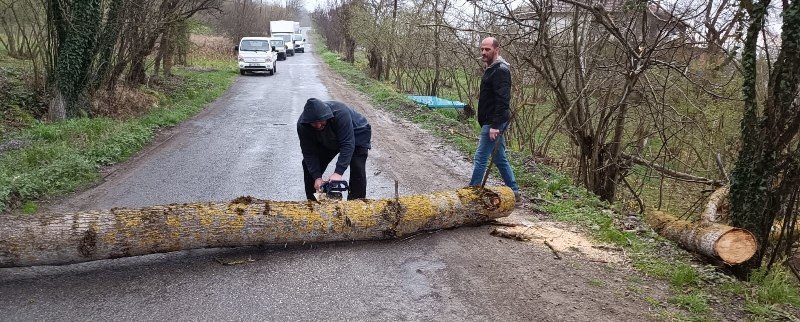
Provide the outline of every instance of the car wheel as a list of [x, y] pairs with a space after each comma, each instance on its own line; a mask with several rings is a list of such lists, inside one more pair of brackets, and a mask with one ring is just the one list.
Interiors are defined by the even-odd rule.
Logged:
[[240, 70], [240, 75], [246, 75], [246, 71], [242, 70]]

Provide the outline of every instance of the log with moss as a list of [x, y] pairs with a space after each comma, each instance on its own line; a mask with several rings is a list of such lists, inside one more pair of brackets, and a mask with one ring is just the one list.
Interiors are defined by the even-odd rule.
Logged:
[[671, 215], [660, 211], [651, 211], [646, 218], [648, 224], [660, 235], [675, 242], [680, 246], [687, 250], [720, 260], [730, 265], [739, 265], [754, 256], [757, 250], [757, 243], [754, 235], [747, 230], [715, 223], [696, 223], [678, 219]]
[[96, 260], [201, 248], [230, 247], [254, 245], [387, 239], [405, 236], [420, 231], [479, 224], [509, 214], [514, 207], [514, 194], [509, 188], [501, 187], [484, 189], [469, 187], [453, 191], [378, 200], [279, 202], [242, 197], [227, 203], [194, 203], [165, 205], [140, 208], [116, 208], [100, 211], [0, 218], [0, 267], [10, 267], [65, 264]]

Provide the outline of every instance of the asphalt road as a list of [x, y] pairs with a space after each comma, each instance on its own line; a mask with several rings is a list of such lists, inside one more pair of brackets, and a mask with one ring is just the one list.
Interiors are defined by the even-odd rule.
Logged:
[[[320, 320], [519, 320], [555, 321], [566, 320], [607, 321], [648, 319], [640, 310], [645, 305], [619, 305], [621, 291], [588, 286], [599, 276], [607, 279], [620, 274], [601, 267], [567, 259], [556, 261], [548, 250], [488, 235], [490, 227], [470, 227], [417, 235], [403, 240], [289, 246], [194, 250], [60, 266], [0, 269], [0, 321], [151, 320], [315, 321]], [[307, 97], [329, 98], [329, 91], [319, 79], [320, 61], [307, 52], [279, 62], [277, 75], [240, 76], [229, 91], [197, 117], [163, 134], [153, 146], [125, 164], [115, 167], [102, 184], [65, 200], [53, 209], [70, 210], [228, 199], [243, 195], [276, 200], [304, 200], [298, 141], [294, 125]], [[380, 164], [368, 164], [369, 197], [393, 196], [393, 179], [380, 174]], [[232, 260], [245, 260], [240, 265], [221, 265]], [[376, 160], [390, 160], [388, 155]]]

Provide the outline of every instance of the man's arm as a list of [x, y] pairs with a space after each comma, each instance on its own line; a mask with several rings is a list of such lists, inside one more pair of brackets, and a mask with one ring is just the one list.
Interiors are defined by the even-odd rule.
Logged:
[[349, 166], [355, 147], [355, 139], [351, 115], [349, 109], [343, 109], [338, 114], [334, 113], [336, 121], [335, 122], [336, 126], [335, 130], [339, 144], [339, 155], [334, 172], [337, 174], [342, 175]]
[[509, 121], [509, 114], [511, 94], [511, 74], [509, 69], [504, 66], [498, 66], [492, 75], [493, 81], [493, 93], [495, 97], [494, 115], [492, 119], [492, 123], [491, 128], [501, 130], [502, 124]]
[[303, 156], [303, 162], [310, 175], [315, 179], [321, 178], [323, 169], [319, 169], [319, 159], [314, 150], [317, 144], [310, 139], [308, 131], [310, 130], [303, 125], [298, 123], [297, 128], [298, 135], [300, 142], [301, 151]]

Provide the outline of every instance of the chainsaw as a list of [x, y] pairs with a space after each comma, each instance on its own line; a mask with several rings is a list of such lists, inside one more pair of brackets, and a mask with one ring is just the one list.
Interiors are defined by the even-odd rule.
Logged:
[[325, 182], [321, 185], [320, 190], [321, 192], [314, 194], [318, 201], [326, 199], [337, 200], [341, 200], [343, 196], [342, 197], [342, 192], [348, 191], [349, 187], [347, 181], [342, 180], [338, 181], [331, 181]]

